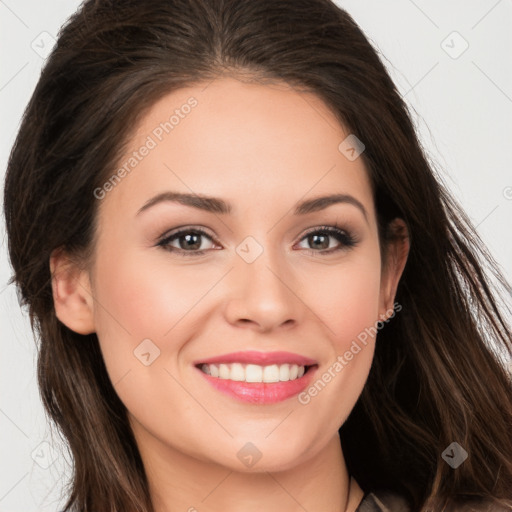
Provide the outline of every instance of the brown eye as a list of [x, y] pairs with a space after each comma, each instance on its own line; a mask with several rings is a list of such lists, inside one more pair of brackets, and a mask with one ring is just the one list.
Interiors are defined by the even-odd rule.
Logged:
[[[323, 226], [307, 233], [305, 237], [301, 240], [305, 240], [309, 246], [306, 249], [316, 253], [331, 253], [347, 249], [356, 245], [356, 241], [354, 237], [347, 232], [334, 227], [327, 226]], [[334, 245], [331, 245], [331, 239], [336, 239], [338, 242], [338, 246]]]
[[[189, 229], [184, 229], [169, 235], [162, 239], [157, 245], [160, 246], [169, 251], [184, 255], [200, 255], [210, 248], [205, 247], [205, 238], [213, 242], [212, 237], [202, 230], [198, 229]], [[177, 246], [171, 244], [177, 241]]]

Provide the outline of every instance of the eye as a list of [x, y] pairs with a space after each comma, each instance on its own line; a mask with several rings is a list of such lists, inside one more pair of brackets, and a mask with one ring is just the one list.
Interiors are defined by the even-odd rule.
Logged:
[[[192, 256], [201, 255], [208, 249], [203, 242], [205, 238], [213, 242], [213, 238], [203, 230], [198, 228], [186, 228], [170, 234], [166, 236], [157, 243], [157, 245], [162, 247], [166, 250], [185, 256]], [[171, 245], [176, 242], [177, 242], [178, 247]]]
[[[355, 237], [348, 232], [337, 227], [329, 226], [323, 226], [308, 232], [302, 240], [310, 244], [315, 249], [309, 249], [311, 253], [329, 254], [354, 247], [357, 242]], [[334, 239], [338, 241], [338, 245], [331, 246], [330, 239]]]
[[[205, 231], [199, 228], [193, 228], [189, 227], [171, 233], [161, 238], [157, 245], [168, 251], [172, 252], [181, 256], [199, 256], [215, 247], [208, 247], [208, 243], [204, 243], [206, 239], [213, 243], [214, 239]], [[346, 231], [334, 226], [321, 226], [310, 231], [300, 240], [312, 245], [313, 249], [306, 248], [310, 253], [319, 254], [329, 254], [343, 250], [347, 250], [357, 244], [356, 238]], [[333, 245], [331, 243], [332, 239], [338, 240], [338, 245]]]

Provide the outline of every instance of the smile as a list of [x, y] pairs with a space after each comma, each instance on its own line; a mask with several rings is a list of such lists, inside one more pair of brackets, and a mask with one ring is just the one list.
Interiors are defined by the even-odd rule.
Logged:
[[252, 364], [232, 363], [230, 364], [202, 364], [200, 368], [205, 374], [221, 379], [244, 382], [255, 383], [271, 383], [291, 381], [302, 377], [308, 367], [295, 364], [287, 364], [263, 366]]

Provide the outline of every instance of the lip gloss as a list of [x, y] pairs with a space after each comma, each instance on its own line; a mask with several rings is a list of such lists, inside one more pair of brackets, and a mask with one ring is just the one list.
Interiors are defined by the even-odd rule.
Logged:
[[317, 366], [313, 366], [308, 368], [306, 372], [302, 377], [289, 381], [270, 383], [259, 382], [253, 383], [213, 377], [205, 373], [200, 369], [196, 367], [196, 369], [215, 389], [241, 401], [256, 404], [271, 404], [283, 401], [300, 393], [309, 385]]

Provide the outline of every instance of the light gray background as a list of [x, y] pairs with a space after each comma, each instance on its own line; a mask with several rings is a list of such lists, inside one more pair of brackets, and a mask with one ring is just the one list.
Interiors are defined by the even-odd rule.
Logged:
[[[511, 0], [387, 0], [338, 0], [338, 4], [348, 10], [382, 54], [389, 71], [410, 106], [423, 143], [431, 158], [442, 171], [445, 182], [463, 205], [510, 281], [512, 277], [512, 242], [509, 235], [512, 215], [512, 175], [510, 167], [512, 159], [512, 4]], [[69, 460], [57, 439], [52, 439], [38, 395], [35, 372], [35, 346], [27, 317], [20, 311], [14, 286], [6, 286], [11, 273], [7, 260], [4, 218], [0, 223], [0, 320], [1, 338], [0, 379], [2, 392], [0, 402], [0, 512], [56, 511], [62, 502], [59, 497], [65, 483]], [[28, 1], [0, 0], [0, 49], [1, 53], [0, 96], [0, 167], [2, 177], [23, 111], [37, 82], [45, 54], [63, 22], [80, 5], [77, 0]]]

